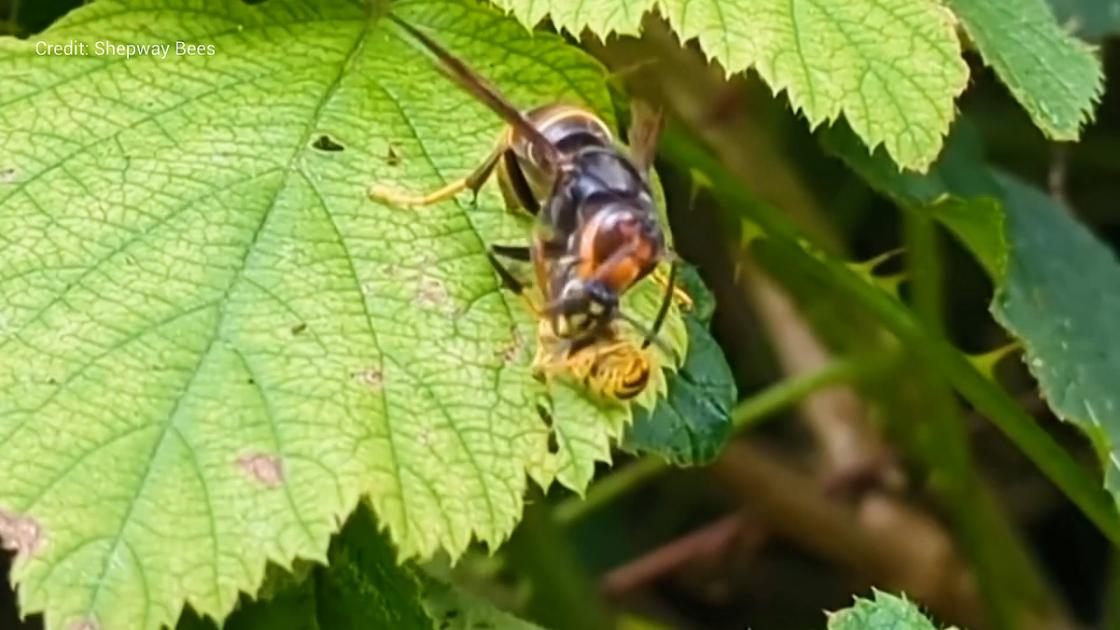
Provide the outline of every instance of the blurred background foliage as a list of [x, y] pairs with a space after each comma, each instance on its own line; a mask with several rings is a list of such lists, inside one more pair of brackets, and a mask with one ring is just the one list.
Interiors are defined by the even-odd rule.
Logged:
[[[907, 593], [942, 620], [970, 627], [1120, 628], [1120, 560], [1104, 538], [995, 428], [957, 399], [942, 381], [898, 348], [889, 359], [868, 360], [890, 345], [872, 320], [830, 287], [782, 266], [761, 244], [745, 257], [740, 226], [678, 160], [659, 162], [677, 248], [697, 269], [717, 300], [711, 330], [731, 364], [743, 403], [733, 411], [740, 434], [711, 466], [679, 470], [620, 454], [612, 471], [603, 470], [585, 503], [561, 490], [533, 498], [514, 538], [493, 557], [479, 549], [453, 568], [430, 567], [530, 620], [554, 628], [791, 628], [823, 626], [821, 611], [841, 609], [873, 586]], [[576, 41], [602, 60], [629, 89], [664, 105], [680, 128], [719, 148], [727, 169], [757, 198], [781, 209], [822, 248], [855, 260], [883, 259], [873, 268], [877, 278], [897, 282], [904, 297], [920, 305], [953, 343], [971, 353], [987, 352], [1009, 341], [987, 310], [993, 287], [973, 257], [937, 227], [918, 225], [822, 148], [818, 137], [753, 75], [726, 80], [693, 46], [681, 48], [662, 23], [650, 18], [642, 38]], [[1049, 191], [1115, 250], [1120, 249], [1120, 67], [1120, 0], [1049, 0], [1063, 26], [1098, 46], [1108, 81], [1094, 121], [1077, 144], [1048, 142], [975, 54], [968, 53], [972, 82], [959, 102], [961, 125], [975, 133], [989, 162]], [[1000, 516], [981, 530], [1008, 527], [1006, 540], [962, 541], [962, 513], [944, 479], [956, 456], [946, 433], [968, 444], [989, 512]], [[1092, 448], [1074, 429], [1054, 419], [1019, 360], [998, 365], [1001, 381], [1040, 424], [1095, 472]], [[82, 2], [78, 0], [0, 0], [0, 32], [28, 38]], [[994, 568], [972, 567], [964, 550], [970, 543], [1000, 548]], [[20, 627], [13, 592], [0, 589], [0, 628]], [[924, 297], [911, 287], [914, 274], [932, 274], [930, 294]]]

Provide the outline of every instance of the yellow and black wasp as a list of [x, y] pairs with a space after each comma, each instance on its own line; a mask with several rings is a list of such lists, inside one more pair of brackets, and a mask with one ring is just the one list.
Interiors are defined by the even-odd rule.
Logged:
[[[676, 271], [658, 217], [648, 177], [661, 118], [643, 107], [631, 128], [632, 149], [627, 153], [617, 146], [607, 125], [587, 108], [552, 103], [523, 112], [512, 105], [499, 91], [424, 33], [394, 15], [388, 17], [435, 56], [445, 74], [502, 118], [506, 124], [494, 149], [472, 173], [428, 194], [416, 196], [389, 191], [376, 185], [369, 189], [370, 198], [397, 205], [420, 206], [442, 201], [468, 189], [476, 193], [495, 172], [508, 207], [522, 209], [537, 217], [529, 246], [491, 245], [487, 255], [506, 287], [525, 297], [525, 286], [497, 258], [531, 262], [544, 303], [529, 305], [541, 321], [536, 367], [539, 374], [552, 375], [567, 371], [601, 396], [626, 400], [640, 394], [650, 379], [652, 355], [647, 349], [656, 336], [670, 305]], [[652, 327], [647, 327], [620, 310], [620, 297], [664, 261], [671, 261], [666, 293]], [[641, 345], [619, 334], [616, 323], [619, 319], [627, 321], [645, 336]]]

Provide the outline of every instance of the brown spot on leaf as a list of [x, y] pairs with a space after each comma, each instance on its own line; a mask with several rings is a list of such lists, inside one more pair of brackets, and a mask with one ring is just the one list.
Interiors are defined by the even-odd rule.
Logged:
[[278, 456], [262, 453], [255, 453], [248, 455], [244, 455], [238, 458], [237, 465], [245, 472], [258, 481], [269, 487], [276, 487], [284, 481], [283, 462]]
[[448, 292], [441, 281], [435, 278], [429, 277], [424, 277], [419, 282], [415, 300], [417, 304], [429, 307], [439, 306], [445, 304], [449, 298]]
[[372, 388], [379, 389], [382, 387], [384, 378], [383, 374], [380, 370], [373, 368], [352, 372], [351, 376], [360, 382]]
[[75, 621], [68, 626], [70, 630], [100, 630], [101, 627], [95, 619], [91, 618], [84, 618]]
[[397, 166], [401, 163], [401, 159], [399, 154], [393, 145], [389, 144], [386, 157], [386, 163], [391, 166]]
[[298, 335], [304, 332], [307, 328], [307, 323], [301, 322], [291, 327], [291, 335]]
[[0, 545], [4, 549], [16, 552], [17, 556], [28, 556], [33, 554], [41, 548], [44, 542], [42, 529], [38, 521], [30, 517], [14, 513], [0, 508]]

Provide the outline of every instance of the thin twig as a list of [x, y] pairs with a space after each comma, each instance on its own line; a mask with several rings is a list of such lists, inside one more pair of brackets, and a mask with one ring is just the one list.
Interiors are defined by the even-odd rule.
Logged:
[[[838, 386], [820, 390], [805, 398], [800, 405], [802, 419], [812, 432], [824, 455], [823, 477], [852, 475], [854, 471], [868, 471], [875, 463], [892, 461], [885, 453], [886, 447], [878, 433], [868, 420], [868, 412], [863, 401], [850, 386]], [[830, 354], [787, 293], [755, 266], [747, 262], [748, 270], [742, 280], [770, 337], [780, 364], [788, 375], [795, 376], [816, 370], [830, 361]]]
[[984, 619], [983, 606], [972, 574], [957, 553], [951, 539], [937, 522], [919, 510], [879, 493], [868, 494], [857, 508], [826, 498], [814, 478], [798, 472], [763, 449], [739, 441], [731, 446], [713, 469], [715, 476], [750, 508], [752, 512], [777, 534], [793, 541], [802, 547], [867, 578], [880, 587], [902, 591], [930, 606], [941, 618], [980, 628]]
[[744, 526], [743, 516], [737, 514], [727, 516], [662, 546], [605, 574], [601, 582], [602, 591], [610, 596], [619, 596], [636, 589], [676, 570], [693, 559], [701, 557], [710, 557], [724, 553], [735, 541]]

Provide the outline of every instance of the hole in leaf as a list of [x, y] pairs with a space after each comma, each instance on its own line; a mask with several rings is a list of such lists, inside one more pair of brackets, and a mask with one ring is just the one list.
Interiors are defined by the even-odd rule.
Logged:
[[312, 147], [320, 151], [333, 152], [339, 152], [345, 149], [341, 144], [339, 144], [326, 135], [322, 135], [312, 143]]
[[549, 411], [542, 405], [538, 404], [536, 407], [539, 416], [544, 423], [546, 427], [551, 429], [553, 425], [552, 417]]
[[547, 447], [550, 454], [555, 454], [559, 452], [559, 447], [558, 440], [554, 426], [553, 419], [549, 411], [543, 406], [539, 404], [536, 407], [538, 414], [548, 430]]
[[17, 169], [8, 167], [10, 168], [6, 168], [0, 169], [0, 183], [4, 184], [11, 183], [15, 182], [17, 177]]

